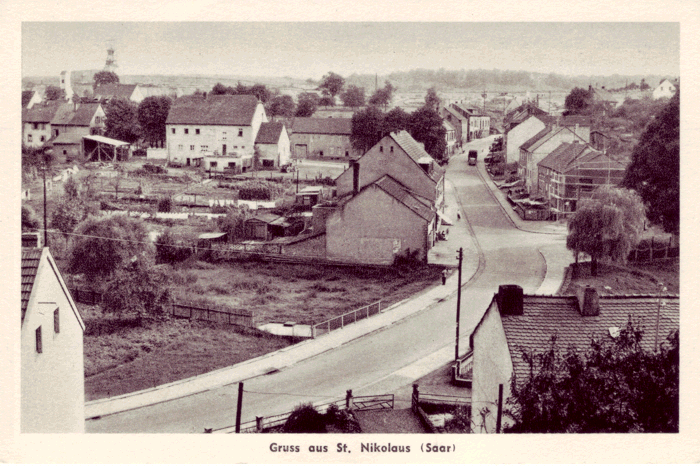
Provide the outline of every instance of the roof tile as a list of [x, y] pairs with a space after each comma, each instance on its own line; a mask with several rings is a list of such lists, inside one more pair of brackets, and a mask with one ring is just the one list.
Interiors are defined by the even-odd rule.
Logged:
[[198, 96], [184, 96], [173, 101], [165, 124], [188, 124], [211, 125], [250, 126], [259, 102], [254, 95], [208, 95], [205, 99]]

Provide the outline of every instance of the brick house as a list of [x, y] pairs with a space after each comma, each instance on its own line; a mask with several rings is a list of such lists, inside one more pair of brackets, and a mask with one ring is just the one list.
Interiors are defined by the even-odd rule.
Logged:
[[167, 160], [185, 165], [203, 164], [205, 170], [220, 171], [227, 169], [244, 171], [251, 167], [255, 143], [260, 126], [268, 121], [263, 105], [253, 95], [210, 95], [203, 97], [197, 95], [180, 97], [172, 103], [166, 122]]
[[288, 163], [290, 159], [290, 140], [285, 125], [280, 122], [270, 122], [266, 123], [262, 123], [256, 138], [255, 147], [259, 154], [260, 162], [261, 166], [265, 168], [277, 168]]
[[[659, 342], [664, 341], [669, 334], [679, 328], [679, 297], [675, 295], [662, 296], [656, 295], [607, 296], [598, 294], [594, 288], [582, 288], [573, 296], [547, 296], [523, 295], [523, 289], [516, 285], [505, 285], [500, 287], [483, 316], [470, 336], [470, 350], [464, 359], [472, 369], [471, 381], [472, 389], [472, 422], [478, 432], [495, 432], [496, 414], [494, 403], [498, 401], [499, 384], [503, 385], [504, 412], [506, 410], [512, 378], [516, 384], [528, 379], [530, 367], [523, 355], [523, 351], [544, 351], [550, 346], [552, 336], [557, 335], [557, 345], [564, 350], [571, 347], [581, 351], [588, 349], [592, 338], [612, 339], [617, 337], [616, 332], [625, 328], [630, 319], [646, 330], [641, 343], [644, 348], [650, 350], [654, 348], [656, 336]], [[480, 413], [488, 409], [484, 426]], [[509, 424], [509, 419], [504, 417], [504, 425]], [[661, 298], [665, 303], [664, 307], [659, 305]]]
[[612, 159], [604, 153], [594, 149], [588, 145], [574, 142], [561, 144], [538, 164], [538, 192], [545, 195], [549, 202], [550, 208], [556, 215], [557, 219], [563, 218], [576, 211], [578, 200], [589, 198], [594, 190], [602, 185], [615, 186], [619, 185], [624, 177], [626, 167], [621, 163]]
[[348, 158], [360, 155], [358, 151], [353, 148], [350, 139], [352, 131], [352, 120], [348, 118], [304, 118], [298, 117], [291, 120], [290, 127], [290, 136], [291, 153], [294, 158], [303, 159], [308, 157], [321, 158]]
[[84, 432], [84, 382], [83, 337], [85, 325], [48, 248], [23, 248], [21, 263], [21, 419], [21, 433], [71, 433]]

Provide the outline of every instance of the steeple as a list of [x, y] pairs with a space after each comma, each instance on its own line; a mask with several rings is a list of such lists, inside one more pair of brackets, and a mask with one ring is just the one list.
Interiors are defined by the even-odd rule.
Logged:
[[107, 50], [107, 57], [105, 65], [103, 70], [105, 71], [116, 72], [116, 68], [118, 67], [117, 62], [115, 56], [115, 51], [113, 46], [109, 43]]

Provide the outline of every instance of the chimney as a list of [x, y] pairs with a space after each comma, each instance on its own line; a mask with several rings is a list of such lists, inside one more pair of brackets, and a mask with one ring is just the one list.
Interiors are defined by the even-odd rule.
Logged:
[[577, 300], [580, 314], [583, 316], [595, 316], [599, 315], [599, 296], [595, 288], [588, 286], [579, 286], [576, 291]]
[[523, 315], [523, 289], [519, 285], [500, 285], [498, 293], [496, 296], [497, 302], [501, 315]]
[[357, 195], [359, 193], [360, 177], [360, 165], [358, 160], [351, 160], [351, 164], [353, 172], [353, 195]]

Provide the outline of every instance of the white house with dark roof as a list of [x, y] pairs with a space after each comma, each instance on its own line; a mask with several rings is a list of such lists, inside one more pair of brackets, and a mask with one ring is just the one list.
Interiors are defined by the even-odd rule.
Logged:
[[29, 108], [22, 109], [22, 140], [25, 145], [31, 147], [40, 147], [47, 143], [52, 137], [51, 123], [61, 103], [57, 101], [50, 101], [36, 104]]
[[22, 248], [21, 268], [21, 420], [20, 428], [22, 433], [75, 433], [84, 432], [84, 383], [83, 336], [85, 325], [48, 248]]
[[261, 124], [268, 122], [264, 107], [254, 95], [208, 95], [204, 97], [194, 95], [181, 97], [173, 102], [166, 121], [166, 133], [168, 160], [185, 165], [194, 165], [196, 160], [203, 161], [205, 170], [220, 171], [227, 169], [244, 171], [251, 167], [255, 143]]
[[358, 151], [353, 148], [350, 139], [352, 131], [352, 123], [350, 118], [305, 118], [297, 117], [290, 121], [290, 140], [292, 156], [299, 159], [311, 157], [316, 158], [348, 158], [360, 155]]
[[[457, 369], [458, 376], [471, 380], [472, 425], [477, 426], [476, 432], [495, 432], [499, 384], [503, 385], [503, 403], [509, 398], [511, 379], [517, 384], [527, 380], [530, 368], [522, 352], [542, 352], [550, 347], [552, 337], [556, 335], [558, 346], [565, 350], [572, 347], [582, 352], [589, 348], [592, 338], [607, 339], [616, 338], [616, 332], [625, 328], [630, 319], [645, 330], [641, 344], [646, 349], [653, 349], [656, 341], [663, 342], [671, 332], [679, 329], [679, 299], [677, 295], [631, 295], [627, 296], [599, 295], [594, 288], [581, 288], [575, 296], [546, 296], [524, 295], [521, 287], [516, 285], [502, 285], [470, 337], [470, 348]], [[488, 412], [482, 422], [482, 411]], [[503, 422], [506, 426], [510, 421], [505, 417]], [[665, 305], [660, 306], [661, 299]]]
[[261, 166], [265, 168], [277, 168], [288, 163], [290, 159], [290, 140], [285, 125], [280, 122], [269, 122], [262, 123], [258, 132], [255, 143], [255, 148], [259, 156]]
[[663, 79], [660, 83], [652, 92], [652, 97], [656, 100], [662, 98], [671, 98], [675, 93], [677, 89], [676, 85], [667, 79]]

